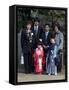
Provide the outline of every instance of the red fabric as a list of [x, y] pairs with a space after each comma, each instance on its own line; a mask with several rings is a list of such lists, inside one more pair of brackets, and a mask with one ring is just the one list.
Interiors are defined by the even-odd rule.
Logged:
[[[43, 66], [45, 62], [44, 52], [42, 47], [41, 48], [36, 48], [35, 52], [33, 56], [34, 57], [34, 66], [35, 66], [35, 71], [36, 73], [42, 73], [43, 72]], [[40, 58], [42, 58], [40, 59]], [[41, 63], [40, 62], [41, 62]], [[40, 64], [39, 63], [40, 63]]]

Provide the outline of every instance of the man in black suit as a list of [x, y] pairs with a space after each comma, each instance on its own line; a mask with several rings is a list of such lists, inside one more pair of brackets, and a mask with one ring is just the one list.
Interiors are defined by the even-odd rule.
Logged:
[[31, 24], [29, 23], [28, 22], [26, 30], [22, 31], [21, 38], [21, 45], [23, 53], [24, 59], [24, 63], [25, 73], [31, 73], [33, 68], [32, 67], [33, 64], [32, 63], [33, 59], [32, 61], [32, 48], [33, 44], [32, 46], [33, 42], [33, 34], [31, 28]]
[[[44, 45], [43, 45], [45, 53], [45, 58], [47, 59], [48, 48], [46, 47], [50, 46], [50, 39], [52, 35], [51, 31], [50, 33], [50, 28], [49, 24], [45, 24], [44, 31], [42, 34], [42, 40]], [[46, 64], [45, 62], [44, 71], [46, 71]]]
[[35, 49], [39, 40], [41, 37], [43, 30], [40, 26], [39, 23], [40, 22], [37, 17], [34, 21], [34, 25], [32, 29], [34, 36], [34, 47], [33, 48]]
[[50, 31], [50, 27], [49, 24], [45, 24], [44, 30], [42, 34], [42, 38], [44, 45], [47, 45], [45, 46], [50, 45], [50, 38], [52, 34]]

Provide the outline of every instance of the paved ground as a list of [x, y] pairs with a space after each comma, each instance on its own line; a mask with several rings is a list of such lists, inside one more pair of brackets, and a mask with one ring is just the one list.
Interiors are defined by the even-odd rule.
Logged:
[[51, 75], [51, 76], [44, 74], [28, 74], [22, 73], [18, 73], [18, 82], [23, 82], [32, 81], [36, 81], [49, 80], [60, 80], [65, 79], [65, 75], [64, 71], [60, 73], [59, 72], [57, 76]]

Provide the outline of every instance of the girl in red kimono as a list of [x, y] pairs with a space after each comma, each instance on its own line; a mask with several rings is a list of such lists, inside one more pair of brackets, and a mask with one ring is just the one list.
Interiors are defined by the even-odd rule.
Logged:
[[35, 72], [37, 73], [41, 73], [45, 70], [43, 68], [45, 60], [44, 57], [44, 51], [42, 45], [38, 44], [33, 56], [34, 56], [34, 60]]

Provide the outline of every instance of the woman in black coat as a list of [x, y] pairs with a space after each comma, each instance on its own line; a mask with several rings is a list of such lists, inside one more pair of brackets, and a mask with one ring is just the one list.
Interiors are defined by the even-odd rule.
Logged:
[[33, 64], [32, 55], [33, 51], [32, 53], [33, 45], [33, 34], [31, 28], [31, 23], [29, 21], [26, 26], [26, 30], [23, 30], [21, 36], [21, 45], [23, 53], [24, 59], [24, 65], [25, 73], [31, 73], [33, 70]]

